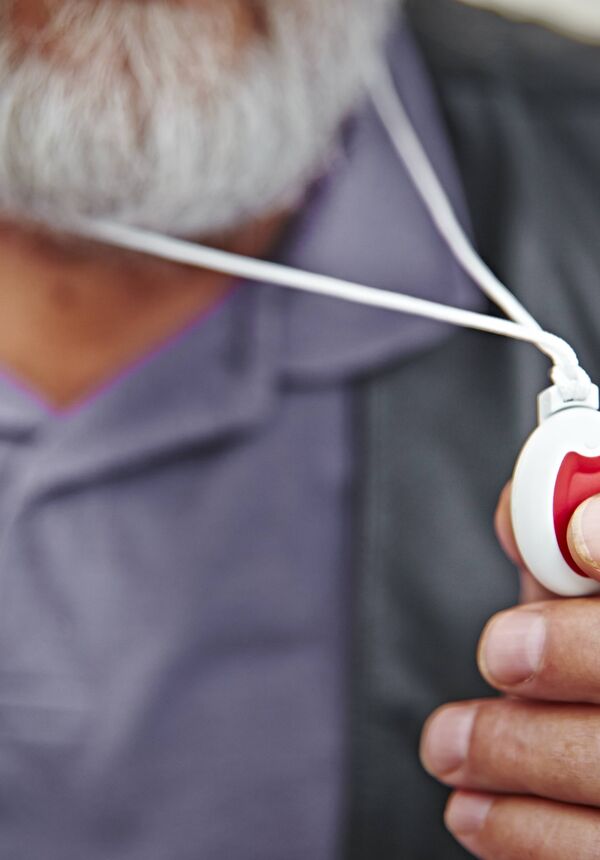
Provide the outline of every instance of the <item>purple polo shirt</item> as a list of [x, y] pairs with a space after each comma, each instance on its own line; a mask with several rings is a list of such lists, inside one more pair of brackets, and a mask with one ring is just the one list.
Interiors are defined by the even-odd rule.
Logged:
[[[447, 330], [435, 324], [260, 285], [242, 284], [221, 304], [75, 408], [56, 414], [5, 376], [0, 379], [0, 574], [0, 858], [31, 860], [331, 860], [336, 857], [342, 820], [351, 542], [349, 532], [354, 473], [350, 391], [354, 381], [443, 337]], [[477, 301], [435, 234], [370, 107], [366, 104], [352, 121], [328, 177], [314, 190], [278, 255], [290, 264], [465, 306]], [[429, 89], [411, 43], [400, 36], [394, 50], [399, 80], [427, 145], [450, 190], [459, 191]]]

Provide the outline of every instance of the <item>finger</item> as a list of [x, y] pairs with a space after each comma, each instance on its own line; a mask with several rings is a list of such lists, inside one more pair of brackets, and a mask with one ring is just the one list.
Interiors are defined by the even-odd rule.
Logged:
[[496, 510], [494, 520], [495, 529], [498, 540], [503, 550], [510, 560], [518, 567], [524, 569], [525, 564], [522, 558], [515, 539], [512, 524], [510, 505], [510, 497], [512, 484], [510, 482], [506, 484], [501, 493]]
[[600, 712], [598, 708], [580, 705], [541, 704], [506, 698], [479, 701], [447, 706], [436, 711], [425, 726], [421, 749], [422, 764], [430, 774], [446, 784], [465, 789], [536, 796], [577, 805], [600, 806], [600, 781], [598, 777], [598, 763], [600, 756]]
[[537, 603], [500, 613], [492, 618], [485, 628], [480, 641], [478, 656], [479, 668], [484, 678], [498, 690], [514, 695], [546, 700], [600, 704], [600, 598], [581, 598]]
[[569, 524], [567, 538], [570, 551], [578, 565], [592, 578], [600, 581], [600, 496], [594, 496], [582, 503], [575, 512]]
[[558, 599], [557, 595], [544, 588], [527, 569], [522, 569], [520, 572], [520, 594], [519, 603], [522, 605], [543, 601], [555, 600]]
[[538, 799], [517, 797], [502, 797], [458, 792], [450, 799], [445, 816], [446, 826], [466, 849], [482, 860], [524, 860], [529, 857], [538, 860], [596, 860], [600, 855], [600, 817], [597, 811], [579, 807], [568, 806]]
[[533, 603], [539, 600], [553, 600], [555, 596], [541, 585], [526, 568], [515, 538], [510, 510], [510, 496], [513, 484], [508, 483], [501, 492], [494, 518], [494, 525], [500, 545], [508, 557], [519, 569], [521, 580], [521, 590], [520, 603]]
[[512, 485], [508, 483], [501, 493], [495, 515], [495, 529], [500, 545], [510, 560], [520, 569], [521, 583], [520, 603], [524, 604], [537, 601], [553, 599], [554, 595], [543, 587], [525, 568], [525, 564], [522, 558], [515, 540], [510, 509], [510, 494]]

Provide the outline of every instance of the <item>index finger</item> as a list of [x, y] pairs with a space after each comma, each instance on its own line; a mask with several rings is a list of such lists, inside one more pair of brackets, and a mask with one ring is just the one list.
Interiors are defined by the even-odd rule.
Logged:
[[516, 542], [512, 525], [510, 506], [510, 497], [512, 484], [509, 481], [504, 487], [500, 495], [494, 518], [494, 524], [497, 537], [502, 548], [505, 553], [512, 562], [521, 569], [525, 569], [525, 564], [520, 553]]
[[525, 604], [533, 602], [553, 599], [556, 597], [541, 585], [537, 581], [526, 568], [525, 563], [520, 553], [515, 539], [511, 515], [510, 505], [511, 483], [505, 485], [500, 496], [494, 519], [495, 529], [499, 542], [506, 555], [519, 569], [521, 577], [521, 603]]

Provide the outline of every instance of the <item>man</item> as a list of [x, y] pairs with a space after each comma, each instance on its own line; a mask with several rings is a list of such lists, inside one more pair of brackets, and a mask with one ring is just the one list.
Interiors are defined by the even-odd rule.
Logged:
[[[136, 2], [125, 0], [23, 0], [3, 4], [0, 34], [0, 203], [4, 214], [0, 260], [0, 421], [3, 523], [0, 646], [0, 853], [2, 857], [310, 860], [464, 857], [466, 853], [443, 834], [439, 812], [445, 796], [419, 768], [416, 749], [423, 718], [437, 703], [485, 691], [471, 665], [475, 640], [487, 616], [516, 600], [515, 582], [487, 527], [492, 501], [533, 418], [532, 397], [543, 382], [543, 365], [527, 350], [431, 324], [173, 267], [80, 242], [66, 227], [80, 213], [128, 222], [468, 307], [485, 307], [437, 237], [370, 107], [361, 100], [363, 75], [387, 34], [396, 81], [458, 210], [466, 217], [461, 187], [429, 80], [407, 29], [396, 30], [387, 0], [207, 0]], [[425, 765], [446, 782], [487, 795], [460, 794], [451, 802], [448, 823], [465, 846], [486, 857], [555, 857], [592, 855], [597, 828], [592, 767], [597, 710], [497, 700], [477, 709], [443, 711], [428, 727], [422, 748]], [[541, 698], [594, 703], [594, 649], [583, 659], [596, 610], [594, 601], [544, 603], [533, 634], [520, 627], [494, 651], [494, 626], [486, 635], [484, 676], [500, 689]], [[546, 674], [520, 684], [513, 662], [546, 654]], [[474, 216], [478, 161], [464, 177]], [[528, 744], [519, 778], [514, 774], [515, 741]], [[548, 618], [546, 647], [535, 639]], [[502, 535], [512, 549], [504, 508]], [[510, 684], [501, 674], [512, 654]], [[585, 515], [574, 523], [586, 535]]]

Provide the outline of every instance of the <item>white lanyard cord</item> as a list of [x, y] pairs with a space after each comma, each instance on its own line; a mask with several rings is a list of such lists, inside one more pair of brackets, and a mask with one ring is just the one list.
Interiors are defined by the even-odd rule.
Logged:
[[564, 401], [585, 400], [592, 386], [589, 377], [579, 365], [576, 354], [566, 341], [542, 329], [538, 324], [478, 256], [459, 223], [448, 199], [397, 95], [390, 71], [383, 62], [369, 76], [368, 85], [373, 102], [396, 149], [436, 226], [459, 263], [479, 286], [511, 319], [506, 320], [386, 290], [379, 289], [328, 276], [307, 272], [280, 264], [251, 258], [123, 225], [83, 217], [68, 226], [73, 232], [90, 239], [183, 264], [220, 272], [233, 277], [267, 283], [370, 306], [428, 318], [458, 326], [508, 337], [533, 344], [550, 357], [553, 363], [552, 377]]
[[203, 268], [254, 281], [267, 283], [370, 306], [428, 318], [455, 325], [513, 338], [539, 346], [552, 357], [558, 367], [577, 365], [576, 355], [567, 343], [554, 335], [506, 320], [417, 298], [293, 268], [276, 263], [251, 258], [130, 227], [96, 220], [79, 219], [74, 227], [79, 235], [126, 249], [163, 258], [177, 263]]
[[381, 58], [370, 70], [366, 81], [372, 102], [387, 133], [439, 233], [447, 244], [457, 262], [487, 297], [499, 307], [509, 318], [538, 335], [538, 339], [531, 341], [553, 361], [552, 377], [564, 400], [584, 400], [589, 394], [591, 382], [586, 372], [580, 367], [576, 354], [566, 342], [556, 336], [547, 336], [537, 321], [498, 278], [476, 252], [460, 222], [398, 94], [389, 65]]
[[451, 250], [457, 262], [489, 298], [513, 321], [540, 331], [542, 327], [497, 277], [476, 252], [459, 221], [447, 195], [412, 124], [395, 87], [391, 72], [386, 63], [382, 61], [375, 64], [367, 81], [371, 99], [382, 123], [438, 231]]

